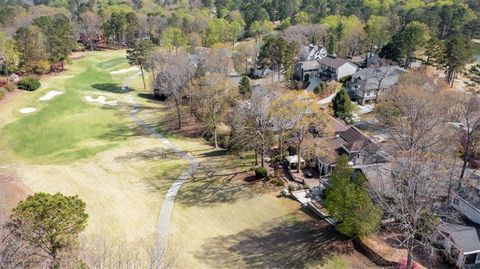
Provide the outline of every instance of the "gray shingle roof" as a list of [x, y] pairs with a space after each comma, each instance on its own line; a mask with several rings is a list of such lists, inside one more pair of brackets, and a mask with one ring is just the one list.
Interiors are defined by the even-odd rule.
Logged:
[[341, 137], [347, 142], [343, 145], [347, 150], [356, 152], [360, 151], [366, 147], [373, 142], [360, 132], [357, 128], [353, 126], [346, 130], [347, 131], [340, 132], [337, 134]]
[[318, 69], [320, 65], [318, 61], [303, 61], [305, 62], [300, 62], [301, 66], [303, 70], [311, 70]]
[[452, 241], [463, 253], [476, 251], [480, 251], [479, 229], [473, 227], [460, 225], [450, 224], [442, 224], [438, 226], [438, 230], [447, 235]]
[[332, 68], [337, 69], [345, 64], [349, 64], [354, 65], [354, 64], [344, 58], [328, 56], [318, 61], [320, 62], [320, 63]]

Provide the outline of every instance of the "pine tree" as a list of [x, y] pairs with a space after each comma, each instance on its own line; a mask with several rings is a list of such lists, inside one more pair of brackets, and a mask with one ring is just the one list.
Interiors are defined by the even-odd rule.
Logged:
[[252, 94], [252, 90], [250, 82], [247, 76], [243, 76], [238, 87], [239, 90], [239, 94], [245, 98], [250, 98]]
[[142, 40], [135, 42], [135, 43], [132, 49], [127, 50], [127, 56], [126, 56], [128, 60], [131, 65], [136, 65], [140, 66], [142, 77], [144, 88], [146, 91], [146, 85], [144, 75], [144, 70], [146, 66], [148, 63], [148, 57], [153, 47], [152, 43], [148, 40]]
[[86, 204], [76, 196], [65, 196], [59, 193], [53, 195], [45, 193], [37, 193], [18, 204], [6, 224], [6, 229], [10, 231], [16, 238], [16, 240], [24, 242], [34, 249], [38, 253], [32, 253], [32, 256], [44, 257], [50, 260], [51, 264], [50, 268], [60, 268], [60, 262], [64, 253], [71, 250], [78, 245], [78, 236], [80, 232], [84, 231], [87, 225], [88, 216], [85, 212]]
[[469, 79], [471, 81], [470, 86], [474, 88], [476, 87], [480, 88], [480, 64], [476, 64], [472, 66], [471, 67], [465, 74]]
[[335, 218], [338, 223], [336, 229], [343, 234], [352, 237], [360, 237], [368, 235], [375, 232], [380, 228], [381, 214], [381, 208], [373, 203], [373, 201], [364, 187], [364, 183], [365, 179], [359, 175], [355, 175], [354, 170], [348, 166], [348, 157], [344, 155], [337, 161], [335, 169], [330, 178], [330, 188], [326, 190], [326, 194], [325, 205], [331, 215]]
[[340, 118], [346, 121], [347, 122], [351, 122], [352, 120], [352, 114], [354, 106], [344, 88], [342, 88], [336, 95], [332, 101], [333, 106], [334, 114], [335, 117]]

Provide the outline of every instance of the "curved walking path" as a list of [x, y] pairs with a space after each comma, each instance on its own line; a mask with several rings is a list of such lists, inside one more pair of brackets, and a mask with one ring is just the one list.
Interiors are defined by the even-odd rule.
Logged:
[[[160, 212], [156, 228], [156, 242], [153, 259], [154, 268], [161, 268], [165, 252], [167, 248], [167, 244], [169, 231], [169, 226], [174, 203], [176, 196], [181, 186], [188, 178], [192, 177], [196, 170], [198, 165], [197, 161], [186, 153], [181, 150], [153, 128], [142, 120], [138, 118], [136, 114], [141, 110], [141, 105], [136, 102], [133, 95], [129, 94], [127, 97], [134, 108], [130, 112], [130, 116], [136, 125], [142, 128], [149, 133], [168, 149], [173, 151], [180, 157], [189, 162], [189, 168], [179, 177], [173, 183], [167, 192]], [[141, 73], [138, 73], [125, 80], [122, 86], [123, 91], [127, 91], [129, 84]]]

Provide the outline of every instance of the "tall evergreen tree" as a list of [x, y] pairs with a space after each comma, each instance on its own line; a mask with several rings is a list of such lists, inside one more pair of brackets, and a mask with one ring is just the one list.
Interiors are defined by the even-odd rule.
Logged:
[[438, 61], [445, 69], [446, 79], [449, 84], [453, 87], [454, 80], [456, 76], [459, 72], [463, 71], [467, 63], [473, 62], [473, 51], [472, 47], [471, 42], [465, 35], [461, 34], [457, 34], [450, 37], [445, 43], [444, 50]]
[[34, 20], [34, 24], [40, 28], [46, 38], [46, 46], [49, 56], [48, 55], [49, 60], [52, 65], [59, 63], [63, 71], [64, 63], [68, 58], [75, 46], [74, 32], [69, 19], [63, 14], [59, 14], [53, 17], [47, 16], [43, 16], [38, 18]]
[[20, 71], [26, 72], [43, 73], [47, 73], [50, 69], [50, 65], [47, 59], [48, 56], [46, 46], [45, 37], [42, 32], [38, 27], [32, 25], [28, 27], [22, 27], [18, 29], [14, 37], [16, 42], [17, 48], [20, 53]]
[[334, 113], [334, 116], [342, 119], [346, 121], [347, 122], [351, 122], [352, 120], [352, 115], [354, 106], [350, 99], [350, 98], [344, 88], [342, 88], [335, 96], [332, 101]]
[[336, 228], [342, 234], [352, 237], [362, 237], [374, 233], [380, 228], [381, 214], [381, 208], [374, 204], [364, 186], [364, 178], [355, 174], [353, 169], [348, 166], [348, 157], [344, 155], [340, 157], [330, 178], [331, 186], [326, 191], [325, 205], [329, 212], [338, 222]]
[[250, 81], [247, 76], [243, 76], [241, 80], [240, 81], [238, 88], [239, 90], [239, 94], [245, 98], [249, 98], [252, 94], [252, 90], [251, 86]]
[[126, 57], [131, 65], [137, 65], [139, 66], [141, 71], [144, 88], [144, 90], [146, 90], [146, 86], [144, 74], [144, 70], [148, 65], [149, 56], [153, 48], [153, 44], [148, 40], [138, 40], [140, 41], [136, 41], [132, 49], [127, 50], [127, 55]]
[[86, 204], [76, 196], [65, 196], [59, 193], [53, 195], [45, 193], [37, 193], [20, 202], [16, 208], [14, 209], [10, 218], [6, 223], [6, 227], [17, 240], [22, 241], [31, 246], [35, 253], [31, 253], [30, 257], [38, 256], [47, 259], [50, 268], [60, 268], [60, 262], [65, 251], [68, 251], [77, 246], [78, 242], [78, 235], [86, 228], [88, 216], [85, 212]]

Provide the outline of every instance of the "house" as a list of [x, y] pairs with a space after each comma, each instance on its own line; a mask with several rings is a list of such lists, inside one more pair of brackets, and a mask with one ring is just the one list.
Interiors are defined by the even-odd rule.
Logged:
[[437, 228], [439, 235], [440, 243], [444, 248], [446, 252], [459, 268], [471, 269], [476, 268], [480, 268], [480, 229], [475, 227], [451, 224], [440, 224]]
[[295, 66], [295, 74], [298, 80], [305, 80], [306, 77], [314, 77], [318, 76], [319, 69], [320, 65], [318, 61], [327, 56], [327, 50], [322, 46], [310, 44], [309, 46], [304, 46], [300, 49], [299, 58], [299, 62]]
[[363, 55], [356, 55], [354, 56], [348, 57], [348, 60], [354, 64], [360, 67], [364, 65], [365, 63], [365, 56]]
[[325, 78], [328, 79], [340, 80], [342, 78], [347, 77], [353, 75], [357, 71], [358, 67], [351, 62], [343, 58], [332, 55], [328, 55], [328, 56], [319, 60], [320, 65], [319, 72], [320, 75]]
[[310, 44], [309, 46], [303, 46], [300, 50], [299, 56], [299, 60], [300, 62], [309, 61], [317, 61], [327, 56], [327, 50], [322, 46]]
[[400, 76], [408, 71], [397, 65], [393, 66], [389, 66], [371, 67], [360, 70], [353, 74], [351, 80], [348, 84], [349, 94], [352, 100], [357, 101], [360, 105], [364, 105], [368, 103], [374, 102], [383, 91], [392, 88], [398, 81]]
[[318, 61], [314, 60], [312, 61], [306, 61], [300, 62], [295, 65], [295, 76], [300, 80], [305, 80], [309, 78], [317, 77], [319, 73], [319, 70], [320, 64]]
[[452, 196], [451, 203], [452, 207], [459, 211], [463, 215], [471, 221], [475, 223], [480, 225], [480, 175], [477, 171], [470, 169], [466, 169], [466, 178], [469, 178], [468, 183], [463, 186], [460, 192]]
[[318, 149], [316, 153], [315, 162], [316, 168], [321, 176], [329, 175], [332, 171], [338, 158], [342, 155], [347, 155], [349, 159], [349, 164], [351, 164], [353, 168], [361, 168], [362, 166], [387, 162], [387, 158], [388, 154], [375, 142], [364, 134], [354, 126], [345, 126], [340, 122], [333, 118], [330, 121], [330, 125], [334, 130], [335, 135], [334, 136], [318, 138], [315, 142]]

